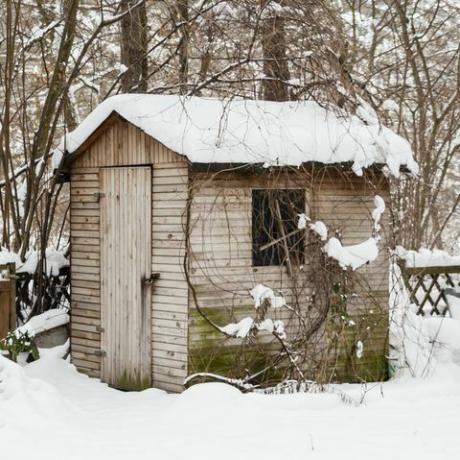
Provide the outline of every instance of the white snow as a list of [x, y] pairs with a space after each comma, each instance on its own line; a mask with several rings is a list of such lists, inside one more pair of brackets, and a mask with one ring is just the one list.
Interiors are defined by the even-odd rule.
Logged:
[[254, 325], [254, 319], [250, 317], [246, 317], [242, 319], [237, 323], [230, 323], [225, 326], [220, 328], [222, 332], [229, 335], [240, 338], [244, 338], [248, 336], [249, 333]]
[[[273, 320], [269, 318], [265, 318], [261, 320], [257, 320], [251, 317], [245, 317], [237, 323], [231, 323], [219, 328], [221, 331], [228, 335], [239, 338], [246, 338], [252, 330], [263, 330], [271, 333], [275, 332], [279, 337], [284, 338], [286, 337], [284, 326], [284, 323], [280, 320]], [[253, 299], [255, 310], [263, 306], [277, 309], [286, 306], [286, 303], [284, 297], [275, 295], [272, 289], [259, 283], [250, 292], [250, 294]]]
[[[26, 260], [23, 262], [18, 254], [8, 250], [5, 248], [1, 248], [0, 253], [0, 265], [10, 263], [15, 263], [17, 273], [28, 273], [32, 274], [36, 272], [39, 255], [38, 251], [33, 250], [28, 252], [25, 258]], [[61, 268], [68, 267], [70, 263], [68, 259], [65, 257], [63, 252], [52, 248], [47, 248], [45, 252], [46, 266], [46, 272], [48, 276], [52, 275], [58, 275]]]
[[400, 106], [394, 100], [390, 99], [385, 99], [387, 100], [384, 100], [381, 106], [382, 109], [388, 111], [393, 111], [397, 112], [400, 110]]
[[449, 308], [450, 314], [452, 318], [460, 321], [460, 288], [456, 288], [458, 289], [445, 289], [444, 293], [446, 297]]
[[451, 255], [445, 251], [436, 249], [430, 250], [422, 247], [419, 251], [407, 250], [400, 246], [396, 246], [396, 252], [397, 256], [405, 261], [407, 267], [424, 267], [441, 266], [445, 267], [452, 266], [460, 266], [460, 255]]
[[65, 309], [55, 308], [57, 309], [51, 309], [39, 315], [33, 317], [25, 324], [17, 328], [16, 331], [22, 333], [28, 332], [30, 337], [32, 337], [36, 335], [49, 330], [69, 323], [70, 319], [69, 315]]
[[327, 239], [328, 234], [328, 230], [324, 222], [320, 221], [316, 221], [316, 222], [309, 225], [309, 228], [319, 236], [322, 241], [326, 241]]
[[457, 368], [426, 379], [402, 378], [379, 384], [335, 386], [360, 405], [347, 405], [342, 402], [339, 393], [305, 393], [278, 395], [243, 394], [233, 387], [222, 383], [197, 384], [180, 395], [169, 395], [159, 390], [151, 389], [138, 393], [120, 392], [76, 372], [74, 367], [62, 359], [47, 357], [22, 368], [0, 356], [0, 438], [2, 457], [18, 460], [82, 460], [91, 459], [104, 460], [147, 459], [170, 460], [254, 460], [307, 459], [330, 460], [336, 458], [343, 460], [370, 459], [375, 460], [402, 459], [433, 460], [452, 460], [459, 457], [458, 428], [460, 424], [460, 373]]
[[286, 338], [284, 322], [281, 320], [274, 320], [267, 318], [261, 321], [257, 321], [251, 317], [245, 317], [237, 323], [232, 323], [220, 328], [224, 333], [237, 338], [246, 338], [252, 330], [266, 331], [271, 334], [275, 332], [282, 339]]
[[60, 21], [51, 21], [47, 26], [43, 27], [36, 27], [32, 28], [32, 32], [28, 40], [24, 44], [24, 48], [28, 48], [30, 46], [35, 42], [43, 38], [48, 32], [54, 28], [56, 28], [60, 23]]
[[358, 107], [356, 112], [357, 116], [363, 120], [363, 121], [369, 125], [378, 125], [379, 121], [378, 116], [374, 109], [367, 103], [365, 101], [361, 101], [360, 105]]
[[3, 247], [1, 248], [0, 249], [0, 265], [4, 265], [12, 263], [14, 263], [17, 267], [22, 264], [22, 262], [19, 255], [14, 252], [10, 251]]
[[298, 222], [297, 226], [299, 230], [307, 228], [306, 227], [308, 222], [312, 221], [311, 220], [306, 214], [302, 213], [300, 214], [298, 214]]
[[286, 305], [285, 299], [281, 296], [276, 296], [271, 288], [268, 287], [261, 284], [257, 284], [250, 292], [250, 293], [254, 301], [254, 305], [256, 309], [262, 305], [267, 301], [272, 308], [280, 308]]
[[375, 208], [372, 212], [372, 217], [374, 224], [374, 230], [378, 232], [381, 228], [379, 221], [380, 222], [381, 217], [385, 210], [385, 203], [383, 199], [383, 198], [378, 195], [377, 194], [374, 198], [374, 204]]
[[363, 357], [364, 353], [364, 345], [362, 341], [360, 340], [359, 339], [356, 343], [356, 356], [359, 360], [360, 359]]
[[362, 266], [375, 260], [378, 256], [378, 248], [376, 240], [372, 237], [361, 243], [348, 246], [342, 246], [342, 243], [337, 238], [333, 237], [328, 240], [328, 241], [324, 247], [324, 249], [328, 256], [338, 261], [340, 266], [344, 269], [350, 267], [355, 270]]
[[[306, 162], [317, 162], [328, 164], [351, 162], [355, 173], [361, 175], [363, 169], [375, 163], [386, 164], [393, 175], [398, 176], [402, 165], [414, 173], [418, 173], [418, 167], [413, 158], [411, 148], [407, 141], [374, 120], [369, 124], [364, 123], [357, 115], [337, 114], [321, 107], [313, 101], [299, 102], [278, 102], [239, 100], [223, 100], [207, 98], [154, 95], [125, 94], [111, 97], [99, 105], [77, 128], [62, 140], [53, 163], [58, 164], [64, 148], [70, 153], [75, 152], [96, 129], [114, 112], [118, 114], [177, 153], [185, 156], [193, 163], [228, 163], [263, 164], [267, 166], [278, 166], [285, 165], [298, 166]], [[363, 108], [366, 118], [370, 117], [368, 108]]]

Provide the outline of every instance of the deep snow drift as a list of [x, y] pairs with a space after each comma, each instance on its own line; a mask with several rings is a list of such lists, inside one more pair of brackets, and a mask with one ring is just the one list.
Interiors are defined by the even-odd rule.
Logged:
[[73, 366], [55, 356], [65, 351], [61, 348], [47, 353], [38, 361], [23, 368], [0, 356], [0, 446], [2, 458], [59, 460], [178, 459], [303, 459], [309, 458], [322, 459], [453, 459], [460, 458], [458, 431], [460, 424], [460, 368], [453, 363], [441, 365], [429, 379], [401, 378], [382, 384], [340, 386], [357, 404], [344, 404], [337, 394], [321, 393], [278, 395], [242, 394], [231, 386], [216, 383], [194, 386], [181, 395], [172, 395], [153, 389], [137, 393], [120, 392], [78, 373]]

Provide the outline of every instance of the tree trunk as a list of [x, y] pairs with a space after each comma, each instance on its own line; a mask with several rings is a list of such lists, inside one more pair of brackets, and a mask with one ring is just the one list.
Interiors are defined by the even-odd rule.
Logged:
[[126, 93], [131, 92], [147, 92], [147, 73], [148, 69], [147, 60], [147, 32], [146, 28], [147, 22], [145, 1], [133, 8], [138, 2], [137, 0], [120, 0], [121, 12], [131, 11], [121, 19], [121, 33], [120, 37], [121, 55], [121, 62], [127, 69], [123, 74], [121, 80], [122, 91]]
[[180, 29], [181, 36], [178, 48], [178, 52], [180, 63], [179, 74], [181, 93], [185, 94], [187, 92], [188, 72], [189, 63], [188, 62], [189, 34], [189, 27], [188, 23], [189, 17], [188, 0], [177, 0], [177, 4], [178, 18], [182, 25]]
[[268, 10], [270, 7], [270, 0], [261, 0], [263, 9], [266, 16], [262, 21], [262, 29], [263, 67], [264, 74], [263, 85], [263, 96], [265, 100], [274, 101], [285, 101], [290, 99], [289, 89], [286, 83], [290, 78], [287, 56], [287, 50], [286, 37], [284, 25], [284, 20], [276, 10]]

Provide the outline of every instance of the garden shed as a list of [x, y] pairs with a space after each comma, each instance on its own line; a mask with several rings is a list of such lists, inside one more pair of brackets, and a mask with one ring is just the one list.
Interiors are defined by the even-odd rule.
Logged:
[[132, 94], [112, 97], [98, 106], [75, 131], [67, 135], [54, 155], [61, 180], [70, 182], [71, 216], [71, 359], [79, 370], [121, 389], [153, 387], [180, 392], [187, 377], [204, 378], [213, 374], [252, 382], [275, 382], [282, 376], [313, 378], [323, 381], [383, 379], [386, 372], [388, 293], [387, 213], [382, 213], [389, 196], [389, 174], [398, 175], [401, 169], [417, 172], [408, 142], [368, 117], [328, 111], [314, 102], [273, 102]]

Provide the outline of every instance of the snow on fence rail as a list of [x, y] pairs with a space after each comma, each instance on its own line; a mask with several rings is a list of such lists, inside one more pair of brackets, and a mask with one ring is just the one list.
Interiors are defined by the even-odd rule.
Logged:
[[400, 263], [401, 271], [405, 284], [409, 292], [410, 300], [418, 306], [417, 314], [422, 315], [445, 315], [449, 310], [449, 303], [446, 294], [446, 289], [460, 289], [460, 265], [416, 267], [408, 266], [402, 260]]

